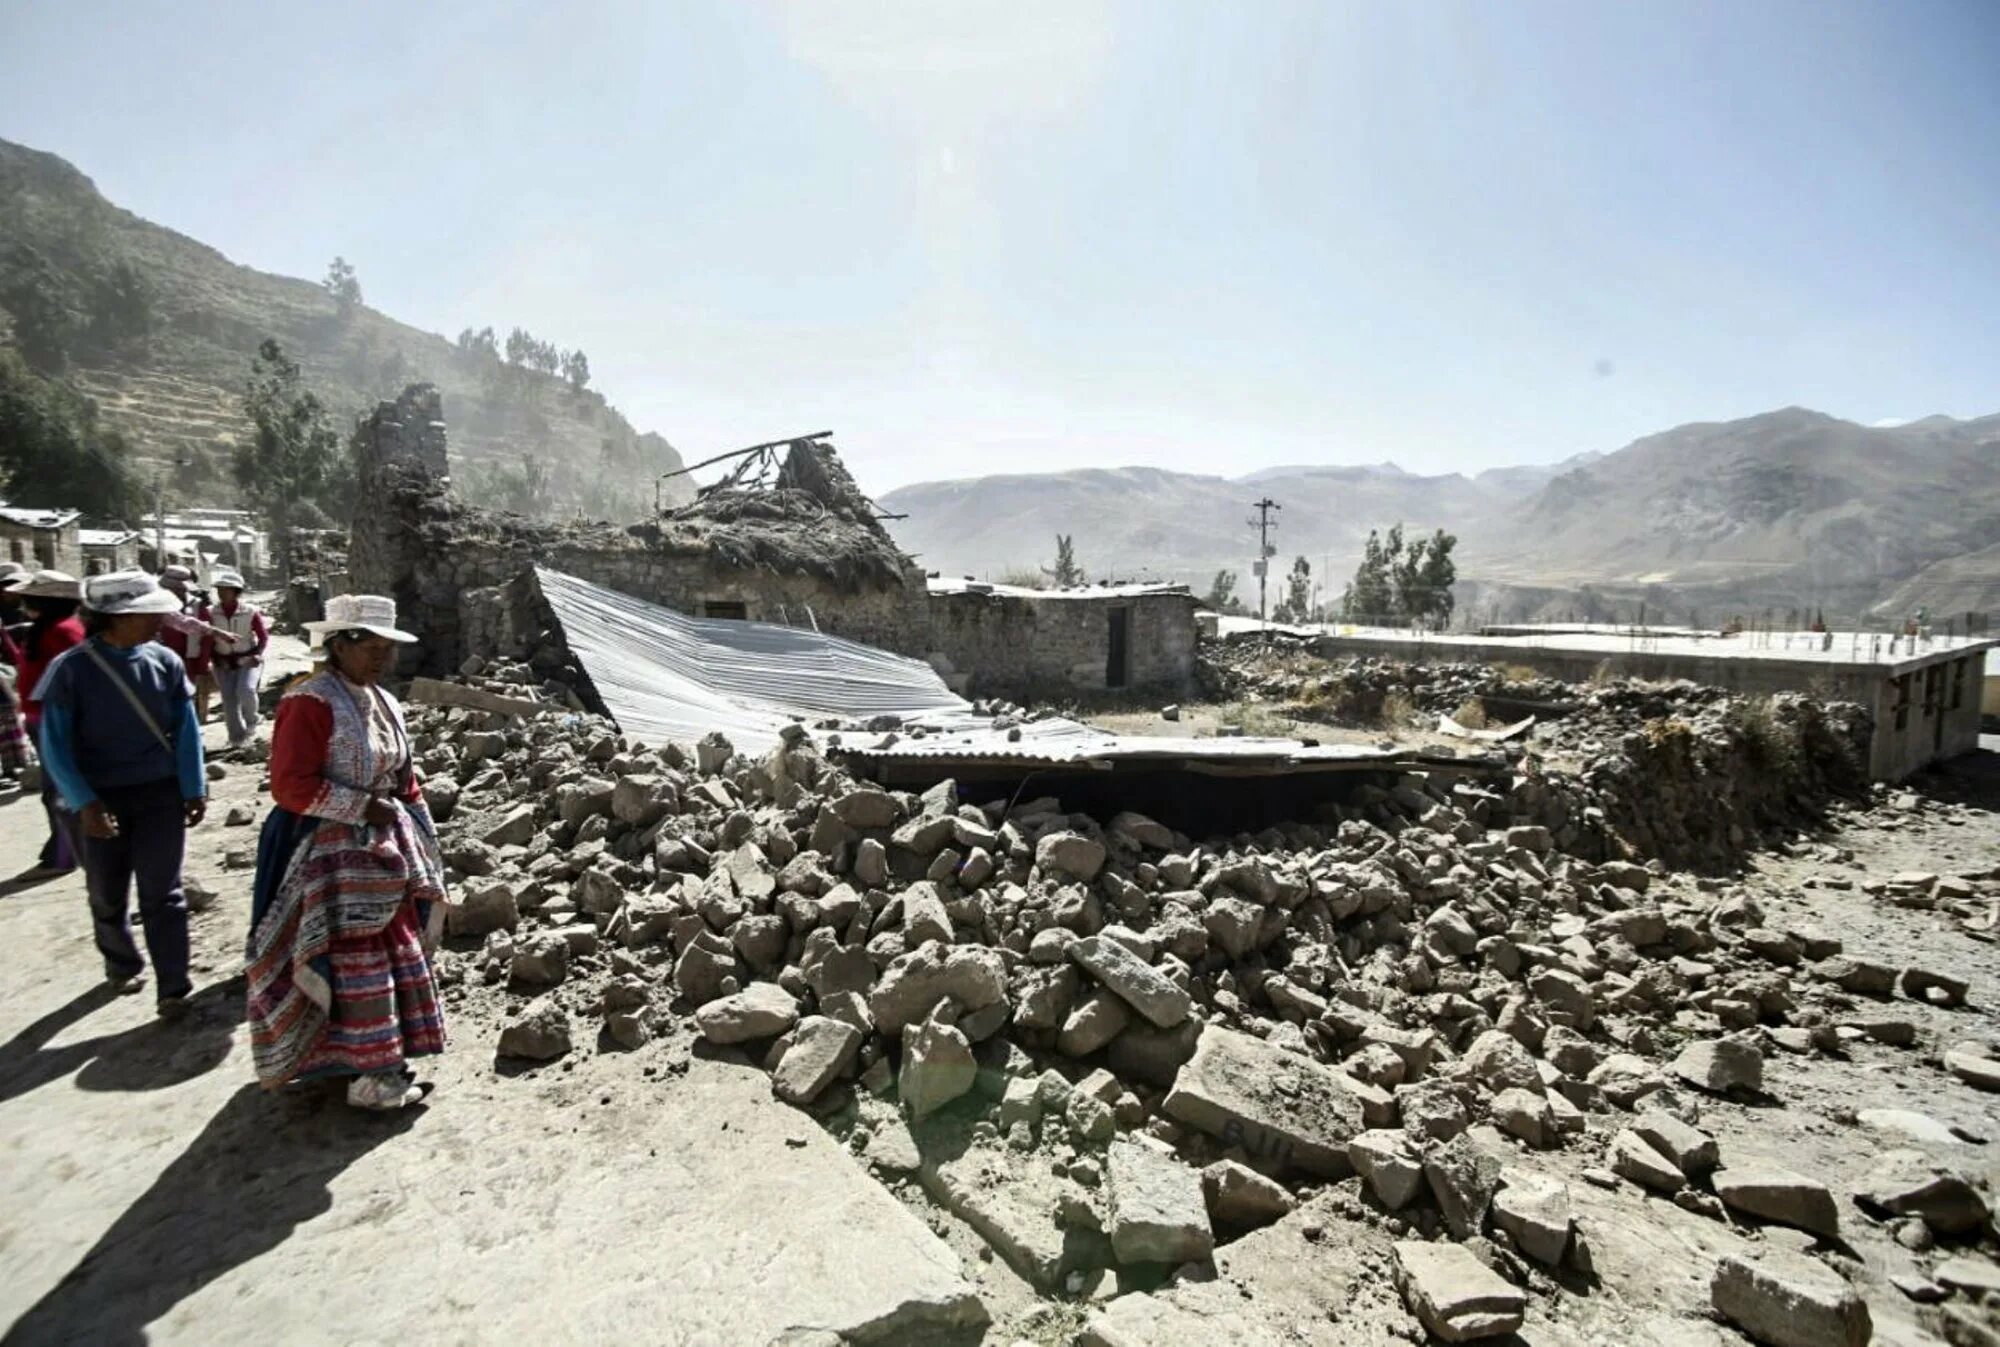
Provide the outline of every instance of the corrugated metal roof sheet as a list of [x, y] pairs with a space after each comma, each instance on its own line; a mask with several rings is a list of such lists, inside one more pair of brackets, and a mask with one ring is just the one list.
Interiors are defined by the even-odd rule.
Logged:
[[971, 705], [950, 691], [929, 664], [814, 631], [746, 621], [695, 618], [555, 571], [537, 568], [537, 580], [608, 709], [627, 732], [643, 740], [690, 742], [716, 729], [745, 749], [774, 743], [784, 725], [834, 718], [862, 722], [886, 714], [907, 719], [931, 714], [972, 724]]
[[1118, 735], [1063, 718], [1038, 719], [1002, 730], [949, 690], [929, 664], [822, 633], [749, 621], [698, 619], [561, 573], [537, 568], [537, 579], [576, 654], [620, 728], [642, 742], [691, 741], [718, 730], [744, 751], [761, 752], [775, 744], [786, 725], [839, 720], [853, 727], [885, 715], [899, 718], [900, 727], [888, 733], [856, 728], [814, 733], [828, 751], [876, 762], [997, 762], [1092, 768], [1144, 763], [1207, 766], [1218, 770], [1309, 771], [1356, 765], [1466, 760], [1355, 745], [1309, 745], [1299, 740]]

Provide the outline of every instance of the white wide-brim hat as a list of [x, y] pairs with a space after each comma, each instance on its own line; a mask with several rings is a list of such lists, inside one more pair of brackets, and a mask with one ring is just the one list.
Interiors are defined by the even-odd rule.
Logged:
[[23, 582], [17, 579], [8, 592], [17, 598], [47, 598], [80, 600], [82, 596], [82, 585], [73, 575], [52, 569], [43, 569], [35, 572]]
[[361, 631], [399, 643], [416, 642], [417, 636], [396, 627], [397, 614], [395, 601], [388, 597], [372, 595], [337, 595], [328, 599], [325, 618], [304, 624], [312, 647], [322, 647], [326, 636], [348, 631]]
[[166, 614], [182, 611], [182, 600], [159, 584], [155, 577], [141, 570], [128, 570], [90, 577], [84, 584], [83, 602], [87, 609], [104, 616]]
[[242, 576], [236, 570], [224, 569], [214, 573], [211, 578], [211, 586], [216, 588], [230, 587], [245, 591], [247, 586]]

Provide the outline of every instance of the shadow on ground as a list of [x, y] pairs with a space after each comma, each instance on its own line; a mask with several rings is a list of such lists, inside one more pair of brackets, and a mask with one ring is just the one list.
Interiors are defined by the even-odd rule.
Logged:
[[50, 1047], [50, 1042], [68, 1028], [119, 999], [101, 982], [25, 1027], [0, 1048], [0, 1104], [80, 1070], [77, 1085], [86, 1090], [143, 1092], [181, 1084], [216, 1067], [230, 1054], [235, 1027], [243, 1022], [243, 984], [239, 978], [207, 986], [191, 996], [187, 1013], [178, 1021], [152, 1020], [123, 1030]]
[[331, 1209], [330, 1182], [360, 1157], [406, 1130], [424, 1110], [416, 1107], [388, 1117], [361, 1116], [327, 1096], [278, 1097], [249, 1084], [236, 1093], [188, 1147], [118, 1219], [69, 1273], [22, 1316], [0, 1341], [7, 1345], [85, 1342], [120, 1347], [147, 1342], [147, 1327], [211, 1281], [281, 1245], [299, 1226]]

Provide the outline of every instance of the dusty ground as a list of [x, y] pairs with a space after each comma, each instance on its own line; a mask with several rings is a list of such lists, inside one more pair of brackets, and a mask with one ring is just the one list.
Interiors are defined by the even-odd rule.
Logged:
[[[773, 1101], [760, 1070], [691, 1054], [686, 1035], [631, 1053], [580, 1050], [542, 1071], [500, 1072], [490, 1034], [464, 1024], [429, 1073], [440, 1087], [427, 1108], [388, 1120], [357, 1115], [324, 1094], [268, 1095], [251, 1077], [237, 970], [248, 917], [248, 871], [223, 867], [226, 852], [254, 847], [254, 827], [225, 824], [231, 805], [257, 802], [257, 770], [231, 766], [192, 842], [189, 869], [220, 895], [193, 923], [197, 1013], [175, 1026], [155, 1021], [150, 998], [106, 995], [78, 879], [0, 887], [0, 1207], [0, 1320], [6, 1344], [631, 1340], [680, 1344], [817, 1343], [835, 1329], [882, 1341], [950, 1342], [975, 1290], [954, 1254], [805, 1117]], [[38, 800], [0, 796], [0, 875], [25, 870], [42, 840]]]
[[[0, 1321], [8, 1342], [468, 1342], [529, 1335], [548, 1342], [825, 1343], [847, 1329], [902, 1342], [1070, 1343], [1115, 1283], [1098, 1285], [1080, 1305], [1043, 1301], [912, 1179], [882, 1186], [829, 1129], [772, 1101], [762, 1071], [691, 1052], [685, 1032], [627, 1054], [583, 1044], [563, 1062], [525, 1073], [495, 1067], [491, 1025], [467, 1022], [432, 1073], [441, 1088], [426, 1110], [388, 1121], [358, 1117], [321, 1095], [266, 1096], [251, 1083], [235, 971], [248, 915], [248, 872], [224, 867], [225, 853], [254, 846], [254, 828], [225, 824], [230, 805], [257, 801], [256, 769], [232, 766], [193, 845], [190, 868], [221, 895], [195, 922], [199, 1013], [181, 1026], [154, 1023], [149, 999], [105, 996], [76, 879], [0, 889]], [[1986, 753], [1918, 786], [1915, 808], [1875, 808], [1820, 840], [1760, 858], [1744, 881], [1777, 925], [1810, 924], [1840, 937], [1852, 953], [1956, 973], [1971, 982], [1971, 1007], [1947, 1012], [1906, 1000], [1861, 1007], [1916, 1020], [1916, 1048], [1857, 1042], [1840, 1058], [1768, 1054], [1768, 1100], [1756, 1106], [1706, 1100], [1704, 1121], [1730, 1157], [1770, 1157], [1850, 1192], [1887, 1145], [1915, 1145], [1983, 1175], [2000, 1152], [2000, 1105], [1940, 1070], [1939, 1050], [1962, 1037], [2000, 1037], [2000, 971], [1988, 933], [1865, 895], [1858, 882], [1909, 869], [1979, 872], [2000, 864], [2000, 756]], [[1285, 1220], [1220, 1250], [1217, 1280], [1144, 1303], [1149, 1318], [1106, 1342], [1334, 1344], [1421, 1340], [1388, 1281], [1389, 1228], [1348, 1183], [1323, 1190]], [[1515, 1155], [1568, 1181], [1599, 1278], [1566, 1296], [1536, 1295], [1521, 1341], [1535, 1344], [1740, 1342], [1707, 1314], [1707, 1272], [1720, 1252], [1791, 1237], [1692, 1214], [1625, 1184], [1599, 1189], [1580, 1177], [1602, 1154], [1595, 1130], [1561, 1151]], [[1870, 1301], [1878, 1343], [1938, 1342], [1887, 1277], [1935, 1264], [1844, 1204], [1845, 1267]], [[1888, 1138], [1856, 1121], [1869, 1108], [1913, 1109], [1985, 1140], [1980, 1144]], [[35, 801], [0, 797], [0, 875], [24, 869], [41, 839]], [[975, 1294], [995, 1321], [987, 1330], [949, 1328]], [[1808, 879], [1854, 879], [1852, 890], [1805, 887]]]

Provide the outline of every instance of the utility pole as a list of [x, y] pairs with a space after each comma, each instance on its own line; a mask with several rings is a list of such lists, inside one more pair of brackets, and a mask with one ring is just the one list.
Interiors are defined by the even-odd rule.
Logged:
[[1275, 550], [1269, 541], [1270, 533], [1273, 527], [1272, 513], [1282, 508], [1266, 496], [1252, 507], [1258, 511], [1258, 516], [1248, 522], [1259, 531], [1259, 554], [1253, 570], [1259, 582], [1259, 616], [1260, 626], [1267, 625], [1268, 562]]

